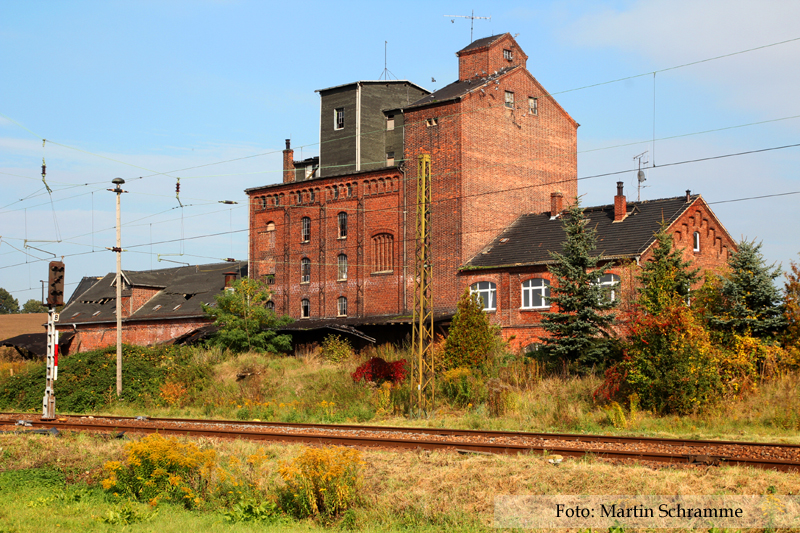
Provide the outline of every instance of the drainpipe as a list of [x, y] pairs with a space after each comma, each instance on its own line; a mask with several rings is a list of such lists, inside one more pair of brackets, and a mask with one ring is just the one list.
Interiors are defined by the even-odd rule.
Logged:
[[361, 82], [357, 82], [356, 105], [356, 165], [355, 170], [360, 172], [361, 168], [361, 114]]

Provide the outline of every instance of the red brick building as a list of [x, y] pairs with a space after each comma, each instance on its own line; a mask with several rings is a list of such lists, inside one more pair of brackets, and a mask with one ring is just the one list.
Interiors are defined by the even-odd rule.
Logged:
[[[464, 287], [493, 282], [498, 300], [492, 319], [524, 346], [538, 338], [539, 313], [521, 309], [523, 294], [514, 284], [522, 277], [546, 279], [547, 250], [559, 248], [564, 231], [552, 233], [552, 241], [542, 241], [537, 231], [507, 245], [496, 237], [528, 220], [548, 220], [550, 229], [561, 226], [557, 217], [550, 221], [553, 205], [577, 197], [577, 123], [526, 69], [527, 57], [510, 34], [479, 39], [458, 52], [459, 79], [432, 94], [408, 81], [361, 81], [320, 91], [320, 156], [296, 162], [288, 140], [284, 156], [284, 183], [246, 189], [250, 199], [249, 271], [253, 277], [265, 279], [275, 293], [271, 304], [277, 313], [295, 317], [296, 342], [304, 340], [297, 330], [355, 327], [363, 334], [391, 340], [392, 335], [379, 325], [409, 324], [412, 307], [416, 227], [416, 160], [421, 153], [431, 155], [432, 197], [432, 256], [434, 313], [446, 324]], [[673, 210], [671, 231], [681, 235], [678, 245], [685, 245], [691, 228], [713, 244], [697, 257], [704, 267], [722, 264], [733, 242], [700, 197], [693, 197]], [[639, 244], [610, 259], [644, 260], [655, 230], [647, 202], [627, 204], [623, 196], [614, 200], [629, 212], [611, 226], [621, 242], [633, 239]], [[511, 263], [481, 263], [482, 259], [495, 258], [502, 247], [543, 252], [546, 257]], [[588, 209], [608, 218], [609, 207]], [[529, 298], [534, 294], [533, 287], [525, 287]]]
[[[215, 304], [215, 297], [235, 279], [247, 276], [247, 264], [237, 262], [189, 266], [147, 271], [122, 271], [122, 340], [124, 344], [153, 345], [173, 342], [211, 324], [213, 320], [206, 317], [201, 304]], [[116, 344], [116, 273], [110, 273], [101, 278], [84, 278], [62, 311], [56, 326], [59, 332], [74, 335], [68, 348], [69, 353], [83, 352]]]
[[[684, 258], [703, 271], [723, 267], [736, 244], [700, 195], [691, 195], [689, 190], [684, 196], [628, 203], [622, 189], [622, 183], [618, 182], [614, 204], [585, 208], [584, 213], [591, 227], [597, 230], [597, 254], [611, 265], [606, 276], [597, 282], [608, 286], [609, 296], [624, 305], [634, 300], [638, 267], [652, 258], [655, 236], [662, 222], [666, 222], [676, 248], [682, 249]], [[561, 196], [553, 195], [551, 209], [547, 212], [522, 215], [460, 268], [461, 287], [470, 286], [481, 295], [492, 322], [501, 326], [503, 335], [515, 347], [525, 347], [537, 343], [546, 334], [541, 326], [542, 312], [551, 311], [548, 299], [552, 278], [547, 266], [553, 262], [549, 251], [561, 252], [565, 234], [560, 216], [564, 208]]]

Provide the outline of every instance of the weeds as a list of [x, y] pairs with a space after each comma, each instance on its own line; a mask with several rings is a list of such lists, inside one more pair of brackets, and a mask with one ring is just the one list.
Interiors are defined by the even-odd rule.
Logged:
[[286, 512], [297, 518], [318, 517], [327, 522], [350, 508], [357, 502], [362, 479], [360, 470], [364, 464], [359, 451], [342, 447], [321, 448], [305, 448], [292, 462], [281, 467], [280, 474], [287, 486], [279, 494], [281, 505]]

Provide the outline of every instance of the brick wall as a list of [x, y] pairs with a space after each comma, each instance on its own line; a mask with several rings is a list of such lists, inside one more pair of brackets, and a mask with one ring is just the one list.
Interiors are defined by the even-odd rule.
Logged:
[[[154, 345], [170, 340], [211, 323], [209, 319], [197, 318], [195, 319], [155, 321], [151, 322], [127, 323], [123, 322], [122, 329], [122, 342], [126, 344], [143, 345]], [[116, 344], [116, 323], [107, 323], [105, 324], [87, 324], [79, 326], [76, 335], [71, 344], [70, 353], [79, 353], [114, 345]], [[68, 331], [72, 329], [69, 325], [57, 327], [59, 331]]]
[[[459, 81], [489, 75], [501, 69], [519, 65], [525, 68], [527, 57], [516, 42], [510, 35], [506, 34], [489, 46], [458, 53], [459, 59]], [[507, 59], [504, 53], [505, 50], [511, 51], [512, 60]]]
[[[403, 233], [401, 229], [403, 221], [403, 174], [398, 168], [391, 168], [338, 177], [333, 177], [250, 191], [250, 258], [253, 277], [264, 279], [269, 275], [274, 275], [273, 296], [276, 312], [301, 319], [301, 300], [308, 299], [310, 304], [310, 318], [334, 318], [338, 316], [338, 298], [347, 298], [347, 316], [402, 314]], [[376, 259], [373, 238], [386, 242], [393, 241], [391, 259], [384, 257], [383, 263], [393, 266], [389, 271], [375, 273]], [[301, 281], [301, 262], [305, 257], [311, 262], [310, 281]], [[347, 257], [347, 280], [339, 279], [338, 259], [341, 254]], [[347, 236], [339, 237], [339, 213], [347, 214]], [[310, 239], [304, 243], [301, 237], [303, 218], [308, 218], [310, 223]], [[281, 205], [275, 205], [276, 198], [281, 199]]]
[[131, 290], [131, 294], [126, 303], [126, 312], [124, 316], [128, 316], [134, 313], [149, 301], [154, 296], [162, 289], [156, 288], [138, 287], [134, 286]]

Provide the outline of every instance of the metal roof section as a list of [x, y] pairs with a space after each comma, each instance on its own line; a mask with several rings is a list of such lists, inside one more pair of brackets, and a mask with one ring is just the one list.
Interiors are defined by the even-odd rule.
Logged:
[[408, 80], [361, 80], [321, 89], [314, 90], [316, 92], [321, 94], [323, 92], [361, 84], [406, 84], [417, 88], [422, 91], [430, 93], [430, 91]]
[[[124, 271], [126, 282], [131, 283], [123, 292], [123, 297], [130, 297], [138, 288], [156, 291], [146, 302], [137, 309], [133, 309], [131, 314], [122, 318], [123, 322], [142, 320], [175, 319], [188, 319], [205, 317], [201, 304], [212, 304], [215, 300], [215, 296], [224, 289], [226, 272], [237, 272], [237, 278], [245, 277], [247, 273], [247, 262], [221, 263], [181, 267], [147, 271]], [[115, 273], [109, 273], [64, 308], [60, 314], [59, 324], [88, 324], [116, 322], [116, 289], [114, 285]]]
[[502, 34], [490, 36], [473, 41], [471, 44], [460, 50], [456, 53], [458, 54], [480, 48], [487, 47], [496, 41], [509, 34], [507, 32]]
[[[587, 207], [584, 211], [590, 227], [597, 229], [595, 253], [607, 260], [639, 257], [654, 241], [662, 220], [671, 224], [699, 199], [701, 195], [691, 195], [689, 202], [685, 195], [678, 197], [627, 203], [627, 216], [621, 221], [614, 223], [614, 205]], [[521, 266], [544, 265], [554, 262], [549, 251], [561, 253], [566, 236], [561, 217], [551, 217], [549, 213], [522, 215], [499, 235], [486, 247], [461, 267], [461, 271]]]

